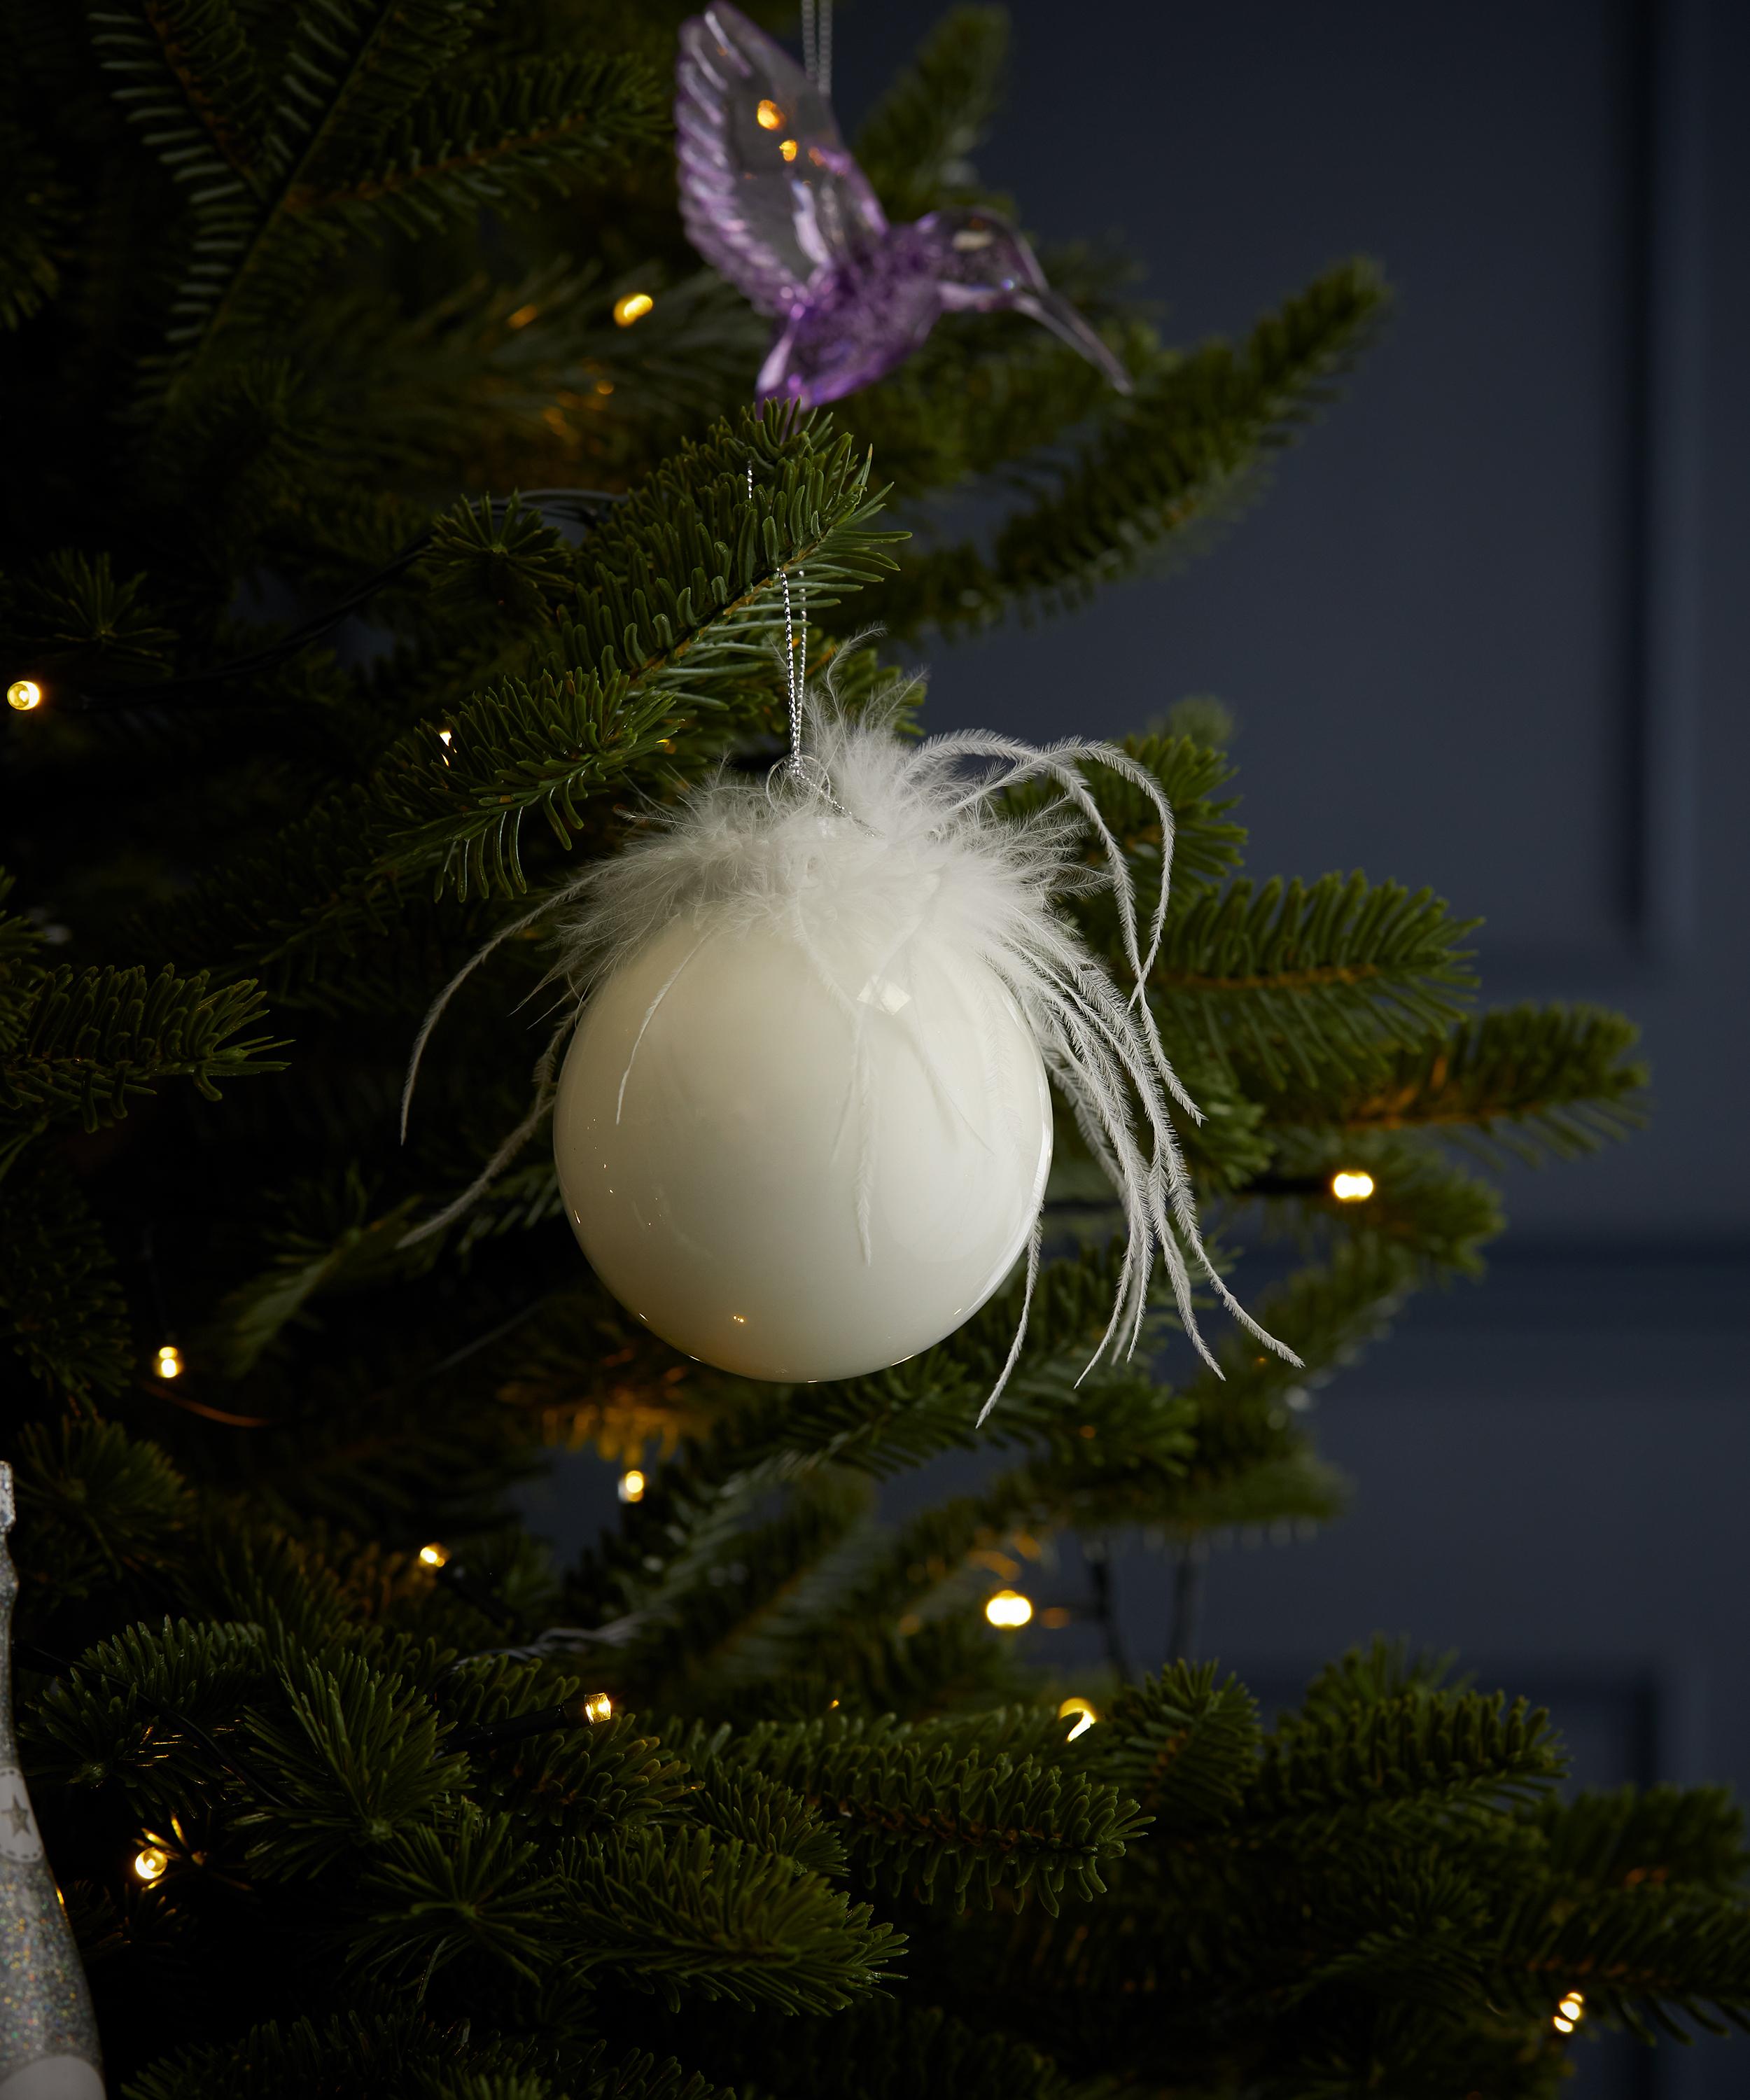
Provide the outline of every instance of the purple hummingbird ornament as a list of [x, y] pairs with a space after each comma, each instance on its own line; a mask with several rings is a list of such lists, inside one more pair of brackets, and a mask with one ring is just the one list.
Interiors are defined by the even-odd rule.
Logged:
[[1051, 290], [1029, 244], [1006, 218], [982, 209], [946, 209], [897, 227], [889, 224], [869, 182], [842, 141], [828, 99], [779, 46], [731, 5], [719, 2], [681, 27], [676, 106], [681, 210], [686, 231], [697, 251], [760, 311], [777, 315], [780, 329], [756, 381], [757, 399], [791, 399], [811, 408], [839, 398], [885, 376], [919, 348], [942, 312], [1016, 311], [1041, 322], [1097, 366], [1122, 393], [1132, 390], [1124, 368], [1073, 306]]

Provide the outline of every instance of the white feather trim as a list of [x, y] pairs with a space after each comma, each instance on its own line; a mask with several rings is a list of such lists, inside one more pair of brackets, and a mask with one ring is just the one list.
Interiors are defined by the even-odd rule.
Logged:
[[[1013, 994], [1091, 1150], [1112, 1180], [1126, 1220], [1127, 1242], [1112, 1318], [1090, 1363], [1133, 1351], [1141, 1335], [1156, 1259], [1164, 1262], [1186, 1334], [1219, 1374], [1191, 1304], [1193, 1265], [1248, 1332], [1292, 1364], [1299, 1360], [1241, 1308], [1206, 1255], [1168, 1102], [1201, 1119], [1171, 1069], [1144, 991], [1163, 932], [1173, 836], [1173, 815], [1157, 780], [1116, 746], [1070, 739], [1043, 748], [975, 730], [912, 741], [895, 734], [892, 713], [872, 708], [855, 718], [813, 697], [805, 708], [806, 754], [762, 784], [725, 773], [653, 820], [646, 833], [498, 933], [434, 1001], [416, 1043], [403, 1101], [403, 1130], [425, 1042], [456, 988], [501, 941], [544, 919], [554, 921], [559, 958], [551, 975], [571, 986], [567, 1011], [536, 1065], [534, 1105], [470, 1189], [408, 1238], [437, 1231], [476, 1200], [551, 1108], [559, 1051], [590, 990], [676, 920], [742, 930], [758, 924], [783, 933], [813, 958], [827, 949], [882, 956], [882, 973], [903, 974], [906, 948], [923, 933], [987, 965]], [[1089, 765], [1113, 770], [1150, 797], [1163, 835], [1161, 895], [1144, 938], [1126, 862], [1082, 775]], [[1094, 885], [1113, 891], [1132, 989], [1122, 992], [1059, 906], [1063, 896]], [[1004, 791], [1036, 779], [1051, 783], [1058, 799], [1022, 818], [996, 806]], [[1018, 1360], [1039, 1257], [1035, 1229], [1020, 1330], [982, 1421]], [[860, 1022], [865, 1012], [823, 966], [820, 974]], [[1091, 832], [1103, 849], [1104, 869], [1090, 868], [1082, 858]], [[968, 779], [968, 761], [986, 761], [981, 778]]]

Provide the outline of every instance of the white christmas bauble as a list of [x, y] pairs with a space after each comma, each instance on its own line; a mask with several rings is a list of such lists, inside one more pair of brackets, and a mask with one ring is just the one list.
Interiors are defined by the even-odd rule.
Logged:
[[800, 1382], [853, 1376], [901, 1361], [952, 1332], [998, 1288], [1025, 1247], [1042, 1202], [1051, 1152], [1051, 1108], [1042, 1053], [1012, 995], [985, 963], [923, 933], [905, 942], [902, 964], [866, 932], [800, 942], [770, 921], [734, 924], [708, 913], [676, 919], [615, 971], [585, 1006], [558, 1080], [553, 1135], [558, 1178], [576, 1236], [601, 1281], [646, 1325], [690, 1356], [752, 1379]]

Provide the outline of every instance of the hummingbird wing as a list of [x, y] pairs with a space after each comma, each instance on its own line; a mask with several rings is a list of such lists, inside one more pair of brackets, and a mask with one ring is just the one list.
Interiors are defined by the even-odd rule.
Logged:
[[872, 188], [842, 141], [830, 103], [781, 48], [725, 0], [721, 0], [681, 29], [676, 109], [681, 214], [689, 237], [701, 255], [763, 311], [787, 316], [805, 305], [811, 282], [824, 267], [881, 240], [888, 227]]

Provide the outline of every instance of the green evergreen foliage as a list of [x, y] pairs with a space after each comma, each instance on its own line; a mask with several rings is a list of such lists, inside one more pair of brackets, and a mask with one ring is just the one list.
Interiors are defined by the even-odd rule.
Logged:
[[[1584, 1010], [1474, 1011], [1465, 921], [1430, 893], [1358, 875], [1252, 881], [1219, 709], [1204, 703], [1128, 744], [1175, 810], [1175, 880], [1150, 1000], [1180, 1070], [1210, 1113], [1187, 1149], [1221, 1252], [1272, 1235], [1297, 1252], [1255, 1309], [1306, 1361], [1298, 1371], [1235, 1334], [1187, 1378], [1168, 1310], [1135, 1361], [1081, 1376], [1112, 1302], [1111, 1204], [1066, 1126], [1027, 1349], [996, 1415], [975, 1423], [1015, 1330], [1020, 1279], [940, 1346], [878, 1375], [795, 1389], [747, 1386], [677, 1358], [609, 1300], [583, 1269], [539, 1144], [447, 1230], [408, 1242], [524, 1115], [553, 900], [632, 821], [724, 764], [764, 765], [782, 729], [786, 580], [848, 705], [884, 686], [869, 618], [910, 636], [1038, 616], [1197, 546], [1325, 401], [1384, 307], [1371, 265], [1339, 264], [1233, 344], [1166, 346], [1099, 258], [1048, 258], [1137, 379], [1123, 401], [1065, 346], [1009, 316], [939, 328], [910, 365], [831, 415], [752, 414], [745, 399], [765, 330], [688, 253], [672, 204], [665, 85], [681, 7], [597, 0], [105, 0], [90, 13], [19, 0], [0, 32], [0, 385], [15, 412], [0, 554], [0, 672], [46, 695], [2, 723], [20, 907], [0, 924], [0, 1442], [20, 1486], [17, 1701], [30, 1780], [95, 1986], [115, 2089], [136, 2100], [754, 2100], [798, 2094], [1530, 2100], [1556, 2091], [1569, 2051], [1555, 2006], [1646, 2032], [1750, 2017], [1750, 1921], [1738, 1811], [1710, 1789], [1565, 1798], [1550, 1721], [1386, 1644], [1339, 1661], [1276, 1718], [1211, 1663], [1090, 1683], [1104, 1718], [1083, 1724], [981, 1607], [1061, 1536], [1138, 1529], [1192, 1553], [1233, 1526], [1329, 1520], [1346, 1498], [1302, 1406], [1425, 1285], [1473, 1273], [1501, 1220], [1495, 1193], [1454, 1152], [1565, 1158], [1628, 1129], [1645, 1082], [1625, 1021]], [[869, 120], [861, 150], [895, 215], [990, 199], [971, 157], [994, 113], [1007, 31], [999, 10], [950, 13]], [[575, 1565], [554, 1569], [509, 1495], [562, 1444], [641, 1467], [648, 1485]], [[1153, 805], [1112, 778], [1095, 790], [1148, 909], [1164, 866]], [[426, 1060], [404, 1147], [397, 1115], [410, 1040], [434, 994], [496, 933]], [[994, 1462], [895, 1523], [884, 1484], [969, 1452]], [[957, 542], [951, 499], [1000, 474], [1025, 492], [991, 531]], [[1109, 906], [1076, 902], [1090, 942], [1117, 953]], [[1373, 1176], [1365, 1202], [1335, 1198], [1341, 1167]]]

